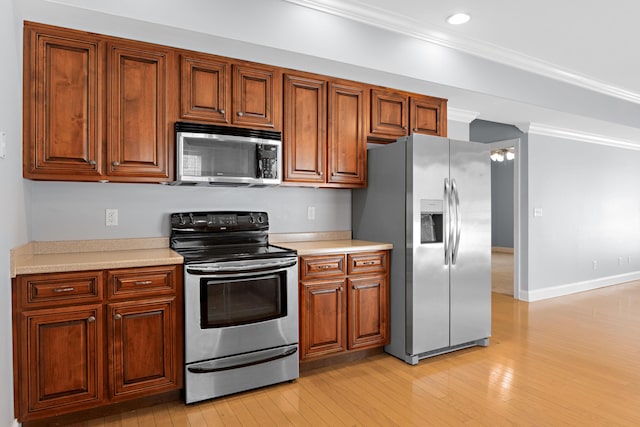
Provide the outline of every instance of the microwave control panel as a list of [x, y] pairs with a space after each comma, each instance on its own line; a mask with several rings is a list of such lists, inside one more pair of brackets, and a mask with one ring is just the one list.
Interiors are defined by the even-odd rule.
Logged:
[[274, 145], [259, 144], [256, 149], [258, 169], [258, 178], [274, 179], [278, 178], [278, 170], [277, 153], [278, 147]]

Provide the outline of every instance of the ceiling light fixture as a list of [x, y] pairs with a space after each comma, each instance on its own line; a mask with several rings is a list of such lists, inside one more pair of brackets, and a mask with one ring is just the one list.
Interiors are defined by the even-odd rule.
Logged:
[[466, 13], [457, 13], [448, 17], [447, 20], [448, 23], [454, 25], [458, 25], [463, 24], [467, 22], [471, 19], [470, 15]]
[[490, 157], [492, 161], [502, 162], [506, 159], [507, 160], [513, 160], [515, 157], [515, 149], [512, 147], [509, 148], [501, 149], [491, 151]]

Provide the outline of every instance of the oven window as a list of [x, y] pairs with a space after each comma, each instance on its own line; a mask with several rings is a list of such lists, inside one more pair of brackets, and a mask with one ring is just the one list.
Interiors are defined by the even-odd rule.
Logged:
[[286, 272], [239, 279], [224, 280], [202, 279], [200, 289], [201, 321], [202, 329], [248, 324], [279, 318], [287, 315], [286, 286]]

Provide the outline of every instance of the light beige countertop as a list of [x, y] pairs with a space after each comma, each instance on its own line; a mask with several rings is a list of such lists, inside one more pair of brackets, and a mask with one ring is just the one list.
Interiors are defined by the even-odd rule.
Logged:
[[11, 277], [26, 274], [64, 272], [166, 265], [183, 263], [183, 257], [169, 248], [169, 238], [142, 238], [134, 239], [93, 240], [46, 242], [32, 242], [11, 250]]
[[314, 233], [294, 233], [270, 235], [270, 243], [279, 246], [296, 250], [299, 256], [321, 254], [349, 252], [360, 252], [384, 250], [392, 249], [392, 244], [351, 239], [351, 231], [344, 231], [342, 232]]
[[[129, 239], [90, 240], [32, 242], [11, 250], [10, 262], [11, 278], [18, 275], [123, 268], [179, 264], [183, 264], [183, 257], [169, 248], [169, 238], [135, 238]], [[271, 244], [295, 250], [301, 255], [387, 250], [392, 248], [392, 244], [357, 240], [351, 240], [351, 231], [337, 231], [335, 232], [270, 234], [269, 239]]]

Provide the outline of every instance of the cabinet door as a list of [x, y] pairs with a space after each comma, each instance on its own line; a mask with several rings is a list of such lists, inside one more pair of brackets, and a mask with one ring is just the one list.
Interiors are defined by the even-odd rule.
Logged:
[[281, 74], [278, 69], [269, 67], [262, 67], [255, 65], [233, 64], [232, 123], [237, 125], [266, 128], [280, 130], [282, 118], [282, 89]]
[[353, 83], [345, 83], [331, 82], [329, 86], [328, 125], [329, 129], [328, 140], [328, 170], [327, 183], [335, 187], [362, 187], [366, 185], [366, 143], [365, 126], [366, 120], [365, 107], [368, 96], [364, 86]]
[[369, 139], [387, 141], [395, 141], [397, 138], [408, 135], [409, 99], [408, 95], [381, 89], [372, 89], [371, 94], [371, 107], [370, 130]]
[[96, 180], [102, 174], [103, 104], [104, 45], [98, 38], [84, 33], [60, 30], [32, 24], [25, 24], [24, 43], [24, 176], [28, 178], [55, 179]]
[[28, 311], [21, 314], [20, 370], [18, 382], [29, 385], [21, 387], [21, 404], [23, 420], [38, 417], [37, 412], [50, 410], [50, 415], [77, 410], [97, 404], [103, 399], [103, 391], [102, 375], [103, 371], [102, 312], [102, 305], [87, 305], [67, 308]]
[[304, 75], [294, 75], [286, 74], [284, 78], [284, 123], [283, 144], [284, 166], [284, 181], [291, 182], [299, 182], [324, 183], [325, 179], [326, 152], [327, 146], [326, 126], [327, 96], [326, 87], [328, 83], [324, 80]]
[[230, 86], [230, 66], [228, 62], [214, 56], [185, 55], [181, 56], [181, 118], [203, 120], [216, 123], [229, 124]]
[[389, 332], [388, 313], [389, 308], [388, 301], [388, 292], [386, 274], [368, 277], [352, 277], [348, 279], [349, 295], [348, 305], [349, 309], [348, 319], [349, 329], [349, 349], [356, 349], [383, 345], [388, 343]]
[[130, 397], [134, 394], [139, 395], [178, 388], [178, 367], [177, 319], [175, 297], [161, 299], [114, 303], [108, 305], [108, 344], [111, 383], [109, 388], [113, 401]]
[[413, 133], [419, 133], [446, 137], [447, 132], [446, 127], [446, 100], [437, 98], [425, 97], [412, 97], [410, 103], [410, 127]]
[[[169, 84], [171, 50], [142, 43], [124, 42], [109, 46], [109, 110], [110, 118], [107, 147], [107, 174], [112, 178], [129, 178], [129, 180], [144, 181], [145, 177], [155, 181], [167, 181], [169, 177], [169, 154], [173, 152], [168, 122]], [[171, 85], [177, 84], [176, 79], [171, 79]]]
[[302, 303], [301, 310], [300, 346], [302, 351], [301, 358], [305, 359], [311, 356], [317, 356], [340, 352], [346, 350], [346, 299], [344, 295], [344, 279], [331, 281], [313, 282], [301, 282], [300, 299]]

